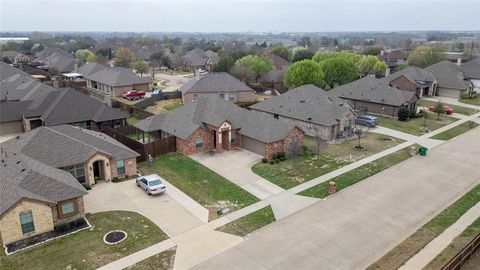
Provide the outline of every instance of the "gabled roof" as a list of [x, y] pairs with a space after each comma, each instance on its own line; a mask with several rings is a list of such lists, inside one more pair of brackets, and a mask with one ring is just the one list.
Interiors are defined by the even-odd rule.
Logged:
[[128, 86], [136, 84], [143, 84], [152, 82], [150, 77], [140, 77], [135, 74], [131, 69], [120, 67], [109, 67], [100, 70], [94, 73], [88, 75], [84, 75], [85, 78], [108, 85], [113, 87], [118, 86]]
[[200, 48], [196, 48], [186, 53], [182, 58], [182, 62], [184, 65], [195, 66], [203, 66], [206, 64], [207, 58], [202, 54], [204, 54], [203, 50], [199, 49]]
[[305, 85], [289, 91], [279, 96], [273, 97], [262, 102], [255, 104], [250, 107], [252, 109], [279, 115], [295, 119], [302, 121], [320, 124], [326, 126], [330, 126], [338, 124], [339, 120], [343, 119], [346, 114], [353, 111], [349, 104], [345, 101], [334, 95], [316, 86], [309, 84], [311, 85]]
[[403, 76], [413, 83], [426, 81], [427, 82], [431, 82], [435, 81], [436, 78], [434, 74], [428, 70], [422, 69], [418, 67], [413, 66], [409, 66], [401, 70], [391, 74], [383, 79], [389, 83], [394, 80], [401, 76]]
[[438, 83], [438, 87], [442, 87], [456, 89], [464, 90], [470, 87], [471, 83], [465, 80], [463, 75], [462, 70], [458, 65], [447, 60], [442, 61], [427, 67], [425, 69], [433, 73], [437, 77]]
[[88, 63], [78, 68], [77, 73], [81, 74], [84, 76], [90, 75], [99, 71], [103, 69], [107, 68], [107, 66], [102, 64], [93, 62], [94, 63]]
[[10, 140], [0, 144], [2, 161], [0, 165], [0, 214], [22, 199], [26, 198], [53, 203], [88, 194], [85, 190], [71, 174], [58, 168], [84, 163], [97, 153], [102, 153], [114, 160], [133, 158], [140, 155], [105, 134], [68, 125], [62, 125], [53, 127], [41, 127], [18, 136]]
[[22, 54], [16, 51], [0, 51], [0, 58], [5, 58], [3, 57], [10, 58], [14, 58], [19, 55], [20, 55]]
[[197, 98], [193, 103], [186, 104], [168, 113], [159, 115], [155, 115], [141, 121], [137, 122], [134, 126], [141, 130], [148, 132], [162, 130], [182, 139], [188, 139], [197, 129], [202, 128], [206, 129], [206, 124], [218, 127], [225, 122], [229, 122], [233, 129], [237, 130], [241, 134], [258, 140], [267, 143], [273, 142], [284, 139], [290, 133], [294, 126], [259, 112], [251, 111], [243, 109], [230, 102], [216, 96], [205, 96]]
[[17, 74], [27, 77], [31, 76], [29, 74], [6, 63], [2, 61], [0, 61], [0, 80], [3, 80], [13, 75]]
[[181, 87], [182, 94], [189, 93], [209, 93], [216, 92], [220, 93], [227, 92], [249, 92], [254, 90], [249, 87], [244, 83], [240, 81], [231, 75], [225, 72], [220, 72], [216, 73], [209, 73], [204, 75], [200, 79], [194, 78]]
[[363, 78], [347, 84], [333, 88], [330, 92], [338, 97], [351, 100], [355, 100], [387, 105], [396, 106], [400, 106], [410, 101], [417, 94], [413, 91], [402, 90], [390, 86], [383, 81], [369, 76]]
[[379, 54], [376, 56], [381, 60], [386, 60], [389, 58], [405, 59], [407, 58], [407, 54], [405, 52], [397, 50], [393, 50], [389, 51], [383, 51]]
[[469, 61], [461, 65], [460, 68], [463, 72], [464, 77], [467, 79], [480, 79], [480, 58], [476, 58], [474, 59]]
[[267, 56], [272, 62], [276, 69], [279, 70], [286, 69], [290, 64], [291, 66], [291, 62], [273, 53], [268, 53]]
[[50, 68], [52, 68], [61, 73], [72, 72], [75, 68], [75, 60], [73, 56], [63, 51], [57, 51], [45, 59], [44, 63]]
[[215, 52], [211, 50], [206, 50], [208, 51], [205, 51], [203, 55], [204, 57], [209, 59], [212, 64], [216, 65], [218, 63], [219, 59], [219, 57], [218, 53]]

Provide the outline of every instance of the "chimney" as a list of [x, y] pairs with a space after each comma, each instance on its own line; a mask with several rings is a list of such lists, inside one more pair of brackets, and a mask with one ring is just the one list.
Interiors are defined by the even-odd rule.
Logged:
[[384, 50], [381, 50], [380, 55], [383, 56], [385, 52]]
[[389, 76], [391, 71], [389, 70], [391, 69], [387, 67], [385, 74], [385, 77]]
[[200, 80], [200, 71], [201, 70], [197, 69], [195, 71], [195, 76], [197, 81]]
[[461, 61], [462, 61], [461, 57], [458, 57], [457, 60], [457, 65], [460, 66], [461, 65]]

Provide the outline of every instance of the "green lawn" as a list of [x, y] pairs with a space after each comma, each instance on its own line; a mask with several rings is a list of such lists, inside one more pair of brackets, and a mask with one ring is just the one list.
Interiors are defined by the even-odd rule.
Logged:
[[247, 215], [241, 218], [231, 222], [221, 227], [217, 228], [217, 230], [227, 233], [233, 234], [242, 237], [251, 233], [271, 223], [275, 222], [275, 217], [273, 212], [271, 206], [266, 207], [261, 209]]
[[[423, 128], [424, 119], [423, 117], [411, 119], [408, 121], [400, 121], [396, 118], [392, 118], [381, 116], [377, 116], [379, 121], [379, 125], [388, 128], [411, 134], [417, 136], [423, 135]], [[442, 127], [453, 122], [457, 120], [457, 119], [443, 115], [441, 115], [440, 120], [437, 120], [437, 115], [433, 113], [429, 113], [429, 117], [426, 121], [426, 126], [427, 124], [429, 130], [432, 131]]]
[[148, 167], [145, 162], [141, 163], [139, 167], [143, 174], [157, 174], [161, 176], [199, 203], [207, 208], [221, 204], [227, 204], [231, 210], [236, 210], [257, 202], [258, 199], [238, 186], [199, 163], [184, 155], [179, 153], [170, 153], [155, 158], [152, 167]]
[[162, 252], [144, 260], [126, 268], [126, 270], [172, 270], [173, 268], [176, 251], [176, 247], [167, 250]]
[[[368, 149], [365, 151], [356, 151], [351, 148], [358, 143], [356, 139], [344, 141], [341, 144], [329, 145], [325, 148], [320, 150], [320, 155], [311, 154], [298, 158], [296, 162], [292, 159], [274, 164], [263, 163], [259, 162], [252, 167], [252, 171], [260, 176], [285, 189], [288, 189], [330, 172], [351, 163], [394, 146], [404, 141], [397, 139], [384, 135], [369, 133], [366, 137], [361, 139], [361, 144]], [[316, 152], [316, 143], [314, 139], [310, 137], [305, 137], [304, 145]]]
[[[469, 108], [464, 107], [451, 104], [443, 103], [443, 105], [453, 108], [455, 113], [466, 115], [471, 115], [477, 112], [476, 111], [476, 110]], [[419, 106], [428, 107], [433, 106], [438, 103], [437, 102], [425, 100], [421, 100]]]
[[480, 218], [479, 218], [465, 229], [460, 235], [453, 239], [452, 243], [451, 243], [439, 254], [426, 266], [422, 269], [427, 270], [432, 270], [441, 269], [447, 263], [472, 241], [476, 236], [480, 234]]
[[[431, 137], [432, 139], [445, 140], [449, 140], [468, 131], [472, 129], [470, 126], [471, 125], [467, 122], [441, 133]], [[474, 127], [476, 127], [479, 125], [475, 123], [474, 122]]]
[[[401, 162], [409, 158], [410, 156], [410, 147], [407, 147], [377, 160], [369, 163], [336, 177], [331, 180], [337, 183], [337, 192], [361, 181], [384, 170]], [[324, 198], [330, 195], [328, 192], [328, 181], [312, 187], [299, 193], [298, 195], [307, 196], [317, 198]]]
[[368, 267], [369, 270], [378, 269], [397, 269], [423, 248], [446, 229], [449, 227], [472, 207], [480, 201], [480, 185], [478, 185], [468, 192], [438, 215], [429, 221], [413, 234], [406, 239], [391, 250], [376, 262]]
[[136, 118], [135, 116], [131, 116], [127, 118], [127, 123], [128, 125], [133, 126], [133, 125], [143, 119]]
[[[7, 257], [3, 252], [3, 248], [0, 252], [0, 269], [90, 269], [94, 269], [167, 239], [167, 235], [148, 219], [137, 213], [124, 211], [115, 211], [93, 214], [88, 218], [94, 229], [81, 231], [75, 234], [52, 241], [31, 249], [25, 250]], [[117, 245], [110, 246], [103, 243], [103, 235], [112, 230], [125, 230], [128, 234], [128, 238], [123, 242]]]
[[476, 98], [470, 99], [459, 99], [459, 103], [460, 102], [468, 104], [480, 106], [480, 94], [477, 94]]

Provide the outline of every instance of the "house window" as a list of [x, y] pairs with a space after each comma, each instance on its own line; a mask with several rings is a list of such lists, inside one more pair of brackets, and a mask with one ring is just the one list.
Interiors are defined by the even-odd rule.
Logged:
[[35, 229], [33, 220], [33, 216], [31, 211], [27, 211], [29, 212], [20, 213], [20, 218], [21, 226], [23, 234], [26, 234], [34, 231]]
[[86, 181], [84, 167], [83, 163], [79, 165], [75, 165], [62, 168], [72, 174], [80, 183], [85, 183]]
[[196, 140], [196, 148], [200, 148], [204, 146], [203, 145], [204, 142], [202, 137], [197, 137]]
[[125, 174], [125, 164], [124, 160], [118, 160], [117, 162], [116, 160], [117, 168], [117, 172], [120, 176], [121, 175]]
[[279, 119], [279, 115], [278, 114], [274, 114], [274, 117], [275, 119]]
[[62, 204], [61, 208], [62, 210], [62, 215], [66, 215], [71, 214], [75, 212], [74, 202], [70, 202]]
[[235, 132], [234, 131], [230, 131], [230, 142], [233, 143], [235, 142]]

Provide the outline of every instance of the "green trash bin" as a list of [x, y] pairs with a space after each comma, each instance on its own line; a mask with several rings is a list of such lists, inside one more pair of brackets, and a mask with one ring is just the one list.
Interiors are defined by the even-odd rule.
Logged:
[[422, 156], [426, 156], [428, 148], [424, 147], [420, 147], [419, 150], [420, 155]]

